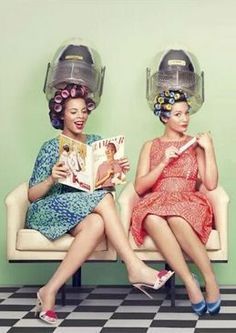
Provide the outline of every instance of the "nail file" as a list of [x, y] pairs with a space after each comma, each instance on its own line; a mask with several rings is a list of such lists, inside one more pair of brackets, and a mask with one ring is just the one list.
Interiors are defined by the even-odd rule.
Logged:
[[196, 142], [196, 137], [193, 137], [192, 139], [188, 141], [188, 142], [181, 147], [180, 147], [178, 152], [181, 154], [182, 153], [186, 150]]

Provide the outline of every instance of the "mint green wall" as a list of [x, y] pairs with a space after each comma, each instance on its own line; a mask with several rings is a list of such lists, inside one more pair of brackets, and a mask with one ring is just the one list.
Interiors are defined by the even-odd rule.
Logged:
[[[228, 264], [216, 264], [215, 268], [220, 284], [235, 283], [236, 244], [234, 238], [236, 233], [235, 176], [236, 106], [235, 91], [236, 65], [236, 27], [235, 18], [236, 4], [234, 0], [217, 1], [165, 0], [63, 0], [52, 1], [40, 0], [10, 0], [0, 2], [1, 63], [0, 84], [1, 121], [1, 180], [0, 193], [1, 197], [0, 258], [0, 284], [44, 283], [55, 268], [55, 264], [8, 264], [6, 258], [6, 218], [3, 200], [7, 193], [30, 176], [34, 160], [42, 142], [57, 134], [49, 125], [46, 100], [42, 90], [47, 63], [62, 42], [71, 37], [80, 37], [93, 41], [101, 55], [107, 70], [102, 101], [98, 109], [91, 116], [86, 130], [108, 136], [123, 133], [128, 137], [126, 151], [130, 158], [132, 169], [128, 179], [133, 178], [139, 150], [144, 141], [161, 133], [162, 126], [149, 110], [145, 98], [145, 69], [158, 51], [172, 47], [185, 47], [195, 54], [205, 72], [205, 81], [206, 101], [200, 112], [193, 116], [190, 130], [192, 134], [210, 129], [214, 137], [220, 174], [220, 181], [231, 197], [229, 221], [229, 245], [230, 255]], [[125, 270], [122, 264], [88, 264], [84, 266], [84, 283], [127, 283]]]

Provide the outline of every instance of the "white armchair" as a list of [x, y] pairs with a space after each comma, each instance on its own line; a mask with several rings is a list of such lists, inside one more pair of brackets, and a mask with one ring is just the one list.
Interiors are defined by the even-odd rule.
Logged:
[[[73, 237], [69, 234], [64, 235], [56, 240], [52, 241], [48, 239], [39, 232], [35, 230], [25, 228], [25, 220], [27, 208], [29, 204], [28, 197], [28, 183], [23, 183], [8, 194], [5, 201], [7, 210], [7, 256], [9, 262], [31, 262], [54, 261], [60, 261], [63, 259], [73, 240]], [[117, 253], [105, 236], [103, 239], [88, 259], [87, 261], [117, 261]], [[79, 286], [81, 282], [81, 269], [73, 276], [73, 286]]]
[[[218, 186], [214, 191], [207, 191], [202, 184], [200, 187], [200, 191], [205, 193], [213, 208], [215, 223], [215, 229], [212, 230], [206, 245], [207, 252], [210, 259], [215, 262], [227, 262], [228, 258], [228, 221], [227, 221], [229, 197], [221, 186]], [[131, 216], [134, 205], [138, 202], [139, 198], [138, 194], [136, 193], [132, 183], [128, 183], [121, 193], [118, 199], [120, 210], [121, 220], [130, 243], [133, 249], [140, 259], [148, 261], [165, 261], [158, 249], [156, 247], [150, 236], [146, 236], [143, 245], [139, 247], [136, 244], [130, 231]]]

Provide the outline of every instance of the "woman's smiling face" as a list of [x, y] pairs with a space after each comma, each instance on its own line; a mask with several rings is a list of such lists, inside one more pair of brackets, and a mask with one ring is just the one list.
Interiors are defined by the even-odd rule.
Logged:
[[170, 113], [170, 117], [166, 118], [165, 119], [166, 126], [170, 129], [176, 132], [182, 133], [186, 131], [188, 127], [189, 123], [189, 117], [190, 119], [189, 112], [189, 107], [187, 103], [185, 102], [176, 102], [172, 107], [172, 109]]
[[64, 124], [63, 133], [68, 136], [72, 136], [73, 137], [79, 134], [82, 134], [89, 114], [87, 109], [85, 100], [82, 98], [72, 98], [67, 101], [65, 107], [63, 119], [64, 120]]

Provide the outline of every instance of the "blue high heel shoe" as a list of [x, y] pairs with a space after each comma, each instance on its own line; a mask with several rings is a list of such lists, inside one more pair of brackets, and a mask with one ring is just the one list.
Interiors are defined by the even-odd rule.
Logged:
[[198, 316], [201, 316], [206, 313], [207, 309], [207, 305], [204, 299], [198, 303], [191, 303], [192, 309]]
[[[197, 303], [191, 303], [192, 309], [198, 316], [201, 316], [206, 313], [207, 309], [207, 304], [205, 300], [203, 298], [203, 300]], [[200, 285], [196, 275], [194, 274], [192, 274], [194, 279], [196, 283], [200, 290]]]
[[219, 313], [220, 312], [221, 302], [221, 301], [220, 296], [216, 302], [206, 302], [207, 308], [208, 311], [210, 315], [215, 315]]

